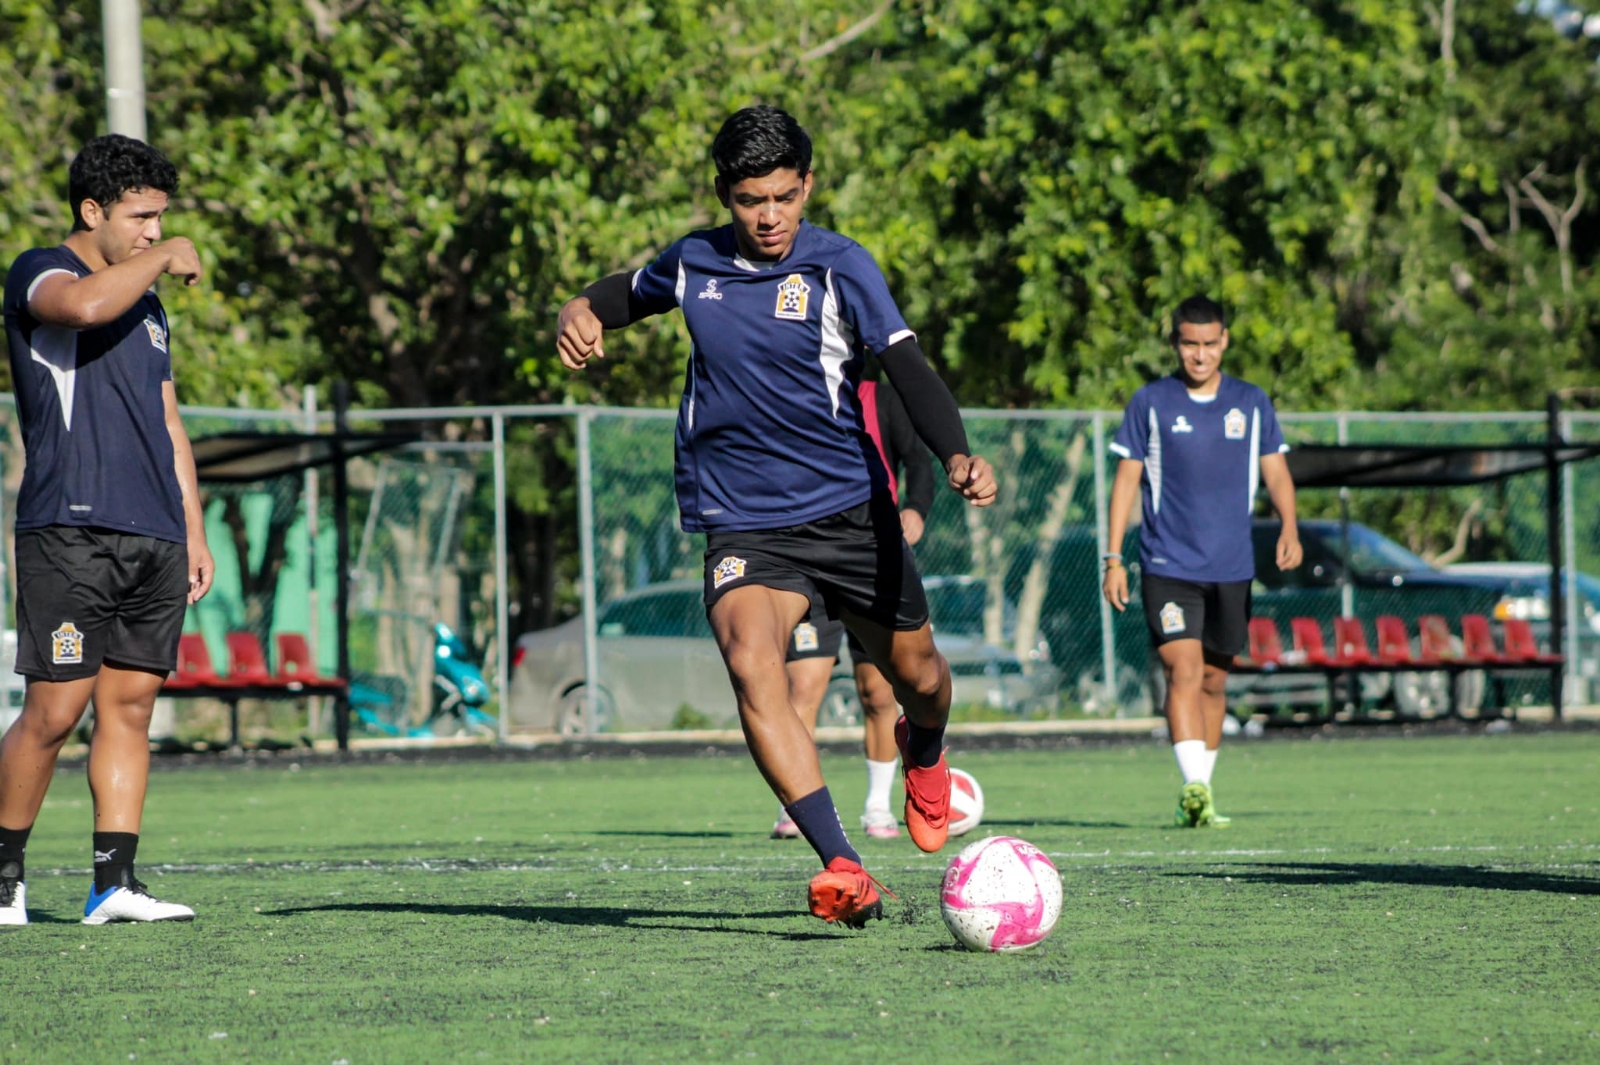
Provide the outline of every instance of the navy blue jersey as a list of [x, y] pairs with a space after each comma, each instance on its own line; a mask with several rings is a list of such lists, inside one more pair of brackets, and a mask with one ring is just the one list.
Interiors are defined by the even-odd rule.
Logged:
[[675, 478], [682, 526], [688, 532], [764, 530], [798, 525], [844, 511], [888, 490], [886, 474], [865, 431], [855, 388], [864, 359], [911, 335], [871, 254], [850, 239], [802, 222], [789, 255], [780, 262], [751, 262], [740, 254], [732, 226], [693, 233], [675, 243], [631, 279], [635, 302], [652, 315], [682, 307], [693, 345], [677, 426]]
[[1272, 404], [1261, 388], [1224, 374], [1214, 397], [1193, 397], [1182, 379], [1174, 375], [1149, 383], [1134, 394], [1110, 449], [1121, 457], [1143, 462], [1142, 495], [1141, 565], [1144, 572], [1197, 582], [1228, 582], [1254, 579], [1255, 571], [1251, 532], [1253, 504], [1260, 484], [1260, 456], [1287, 451]]
[[81, 331], [38, 321], [27, 306], [40, 280], [56, 272], [84, 277], [93, 272], [67, 247], [31, 249], [18, 257], [7, 274], [3, 302], [11, 371], [25, 449], [25, 470], [16, 506], [16, 529], [25, 530], [57, 525], [98, 527], [181, 543], [187, 542], [181, 491], [176, 474], [173, 444], [165, 423], [163, 384], [172, 378], [165, 311], [153, 291], [147, 293], [113, 324]]

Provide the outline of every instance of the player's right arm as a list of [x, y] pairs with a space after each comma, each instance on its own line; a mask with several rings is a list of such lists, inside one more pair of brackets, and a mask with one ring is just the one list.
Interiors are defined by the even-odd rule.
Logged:
[[605, 330], [622, 328], [645, 317], [662, 313], [676, 306], [683, 242], [679, 240], [644, 268], [632, 273], [620, 272], [600, 279], [564, 305], [558, 318], [557, 349], [563, 365], [573, 370], [582, 370], [590, 358], [604, 358], [603, 339]]
[[1125, 610], [1129, 600], [1127, 570], [1121, 553], [1130, 512], [1139, 493], [1149, 441], [1150, 427], [1150, 401], [1145, 389], [1140, 389], [1128, 404], [1121, 424], [1109, 448], [1121, 459], [1114, 479], [1109, 509], [1107, 552], [1103, 559], [1104, 567], [1102, 590], [1108, 602], [1119, 611]]
[[1103, 593], [1110, 604], [1119, 611], [1125, 610], [1129, 600], [1127, 572], [1120, 553], [1132, 507], [1139, 493], [1144, 464], [1139, 460], [1124, 458], [1119, 461], [1113, 484], [1108, 515], [1108, 544], [1114, 557], [1108, 556], [1104, 561]]
[[39, 321], [76, 330], [95, 328], [116, 321], [140, 300], [164, 273], [179, 276], [192, 285], [199, 280], [202, 270], [195, 247], [188, 239], [180, 237], [161, 242], [120, 262], [82, 277], [65, 270], [46, 270], [32, 284], [28, 299], [28, 312]]

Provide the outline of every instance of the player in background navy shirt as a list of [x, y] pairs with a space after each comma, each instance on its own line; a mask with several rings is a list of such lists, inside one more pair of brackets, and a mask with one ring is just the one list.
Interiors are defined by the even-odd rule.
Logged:
[[1166, 712], [1175, 755], [1184, 780], [1175, 821], [1181, 826], [1225, 826], [1230, 819], [1217, 815], [1210, 786], [1226, 714], [1226, 679], [1234, 657], [1247, 647], [1251, 586], [1255, 574], [1251, 527], [1257, 489], [1263, 481], [1283, 523], [1275, 558], [1280, 570], [1292, 570], [1301, 563], [1294, 489], [1274, 408], [1262, 389], [1222, 373], [1219, 365], [1230, 340], [1222, 307], [1204, 296], [1193, 296], [1174, 311], [1172, 341], [1180, 362], [1179, 371], [1137, 390], [1110, 449], [1121, 457], [1111, 495], [1103, 593], [1114, 608], [1124, 611], [1130, 598], [1120, 550], [1134, 498], [1142, 495], [1141, 588], [1146, 620], [1166, 675]]
[[165, 312], [152, 287], [163, 274], [197, 282], [202, 268], [190, 240], [162, 239], [162, 217], [177, 186], [177, 171], [158, 151], [134, 139], [111, 134], [86, 144], [68, 172], [74, 228], [62, 246], [26, 250], [6, 273], [4, 315], [26, 462], [16, 513], [17, 671], [27, 678], [24, 709], [0, 742], [0, 924], [26, 925], [23, 852], [52, 776], [59, 751], [93, 697], [97, 713], [87, 768], [94, 806], [94, 883], [83, 922], [192, 920], [192, 909], [152, 898], [133, 873], [149, 769], [148, 732], [154, 701], [175, 660], [186, 604], [198, 601], [210, 587], [214, 567], [205, 537], [193, 456], [177, 410]]
[[676, 434], [676, 485], [683, 529], [707, 534], [705, 596], [708, 616], [733, 684], [748, 745], [759, 769], [825, 866], [808, 887], [809, 909], [824, 920], [858, 925], [881, 914], [880, 894], [845, 835], [821, 772], [817, 752], [789, 697], [784, 655], [793, 628], [817, 606], [846, 623], [893, 685], [905, 714], [895, 729], [904, 769], [907, 829], [921, 850], [937, 851], [948, 836], [950, 776], [942, 751], [951, 693], [948, 665], [934, 645], [920, 576], [904, 537], [884, 466], [864, 428], [856, 387], [864, 357], [874, 354], [899, 393], [918, 433], [944, 464], [949, 485], [975, 506], [992, 504], [998, 489], [988, 463], [970, 454], [956, 401], [926, 362], [870, 254], [850, 239], [811, 225], [801, 217], [813, 185], [810, 138], [790, 115], [772, 106], [741, 109], [725, 122], [712, 145], [718, 199], [731, 213], [730, 225], [684, 236], [643, 269], [602, 279], [562, 307], [557, 346], [564, 365], [577, 370], [603, 355], [603, 332], [676, 307], [682, 310], [693, 342]]

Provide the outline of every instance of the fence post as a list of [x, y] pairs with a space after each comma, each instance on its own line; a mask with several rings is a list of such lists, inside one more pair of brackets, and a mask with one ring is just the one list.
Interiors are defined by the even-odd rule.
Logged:
[[584, 730], [589, 736], [596, 733], [596, 695], [599, 685], [596, 608], [594, 520], [591, 435], [592, 410], [586, 408], [578, 411], [577, 442], [579, 470], [579, 512], [585, 678]]
[[[308, 610], [307, 637], [311, 651], [313, 664], [317, 663], [320, 650], [320, 623], [319, 614], [320, 598], [317, 585], [317, 539], [319, 532], [319, 481], [317, 468], [311, 465], [303, 474], [303, 503], [306, 519], [308, 582]], [[318, 399], [316, 385], [308, 384], [303, 391], [303, 432], [309, 435], [317, 433], [317, 415]], [[317, 696], [308, 701], [308, 733], [313, 736], [318, 735], [322, 727], [323, 697]]]
[[[1559, 393], [1551, 392], [1547, 400], [1547, 428], [1546, 461], [1547, 494], [1546, 515], [1547, 551], [1551, 565], [1548, 612], [1551, 626], [1551, 648], [1554, 653], [1566, 646], [1563, 633], [1565, 619], [1561, 573], [1563, 566], [1563, 541], [1559, 527], [1565, 512], [1565, 506], [1559, 449], [1563, 443]], [[1552, 714], [1557, 721], [1563, 717], [1563, 670], [1552, 670]]]
[[[1579, 666], [1579, 602], [1576, 581], [1577, 575], [1575, 489], [1575, 462], [1563, 463], [1563, 554], [1565, 569], [1565, 604], [1566, 617], [1565, 644], [1567, 683], [1564, 687], [1570, 701], [1576, 706], [1580, 695], [1579, 681], [1581, 676]], [[1562, 438], [1571, 441], [1574, 431], [1574, 422], [1570, 412], [1562, 415]], [[1582, 696], [1584, 702], [1591, 701], [1586, 691]], [[1553, 647], [1552, 651], [1563, 650]]]
[[[1106, 491], [1106, 469], [1107, 455], [1105, 435], [1105, 413], [1097, 411], [1093, 414], [1092, 429], [1094, 438], [1096, 530], [1100, 557], [1108, 551], [1108, 503]], [[1113, 705], [1117, 702], [1115, 640], [1112, 608], [1104, 595], [1097, 595], [1100, 613], [1102, 646], [1102, 664], [1107, 706]], [[1100, 561], [1097, 557], [1096, 563], [1097, 573]]]
[[[1339, 491], [1342, 537], [1345, 542], [1341, 560], [1340, 585], [1340, 608], [1342, 617], [1349, 618], [1354, 616], [1354, 605], [1353, 586], [1349, 571], [1349, 555], [1348, 534], [1350, 522], [1350, 513], [1349, 504], [1350, 496], [1348, 487], [1341, 487]], [[1347, 412], [1340, 411], [1336, 417], [1336, 443], [1346, 447], [1349, 443], [1349, 425]]]
[[496, 642], [497, 656], [498, 738], [503, 744], [509, 736], [509, 690], [510, 658], [508, 580], [507, 481], [504, 413], [496, 410], [492, 417], [495, 522]]

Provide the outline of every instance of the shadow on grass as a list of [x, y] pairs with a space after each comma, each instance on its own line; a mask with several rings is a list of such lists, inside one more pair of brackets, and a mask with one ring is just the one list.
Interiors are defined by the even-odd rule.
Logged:
[[[837, 938], [837, 933], [821, 932], [800, 933], [771, 931], [731, 926], [726, 922], [738, 921], [788, 919], [797, 916], [797, 911], [791, 910], [726, 914], [679, 910], [626, 909], [606, 907], [400, 903], [371, 902], [330, 904], [263, 911], [264, 915], [287, 916], [332, 912], [345, 912], [361, 914], [411, 914], [446, 917], [495, 917], [532, 924], [546, 923], [575, 926], [670, 930], [676, 932], [704, 932], [755, 935], [791, 941], [829, 940]], [[695, 925], [662, 922], [675, 920], [701, 922]]]
[[1428, 887], [1452, 887], [1510, 891], [1530, 891], [1572, 895], [1600, 895], [1600, 880], [1556, 874], [1489, 869], [1477, 866], [1382, 863], [1275, 863], [1269, 866], [1258, 864], [1229, 867], [1227, 871], [1177, 872], [1163, 874], [1171, 877], [1213, 879], [1297, 886], [1317, 886], [1360, 883], [1393, 884]]

